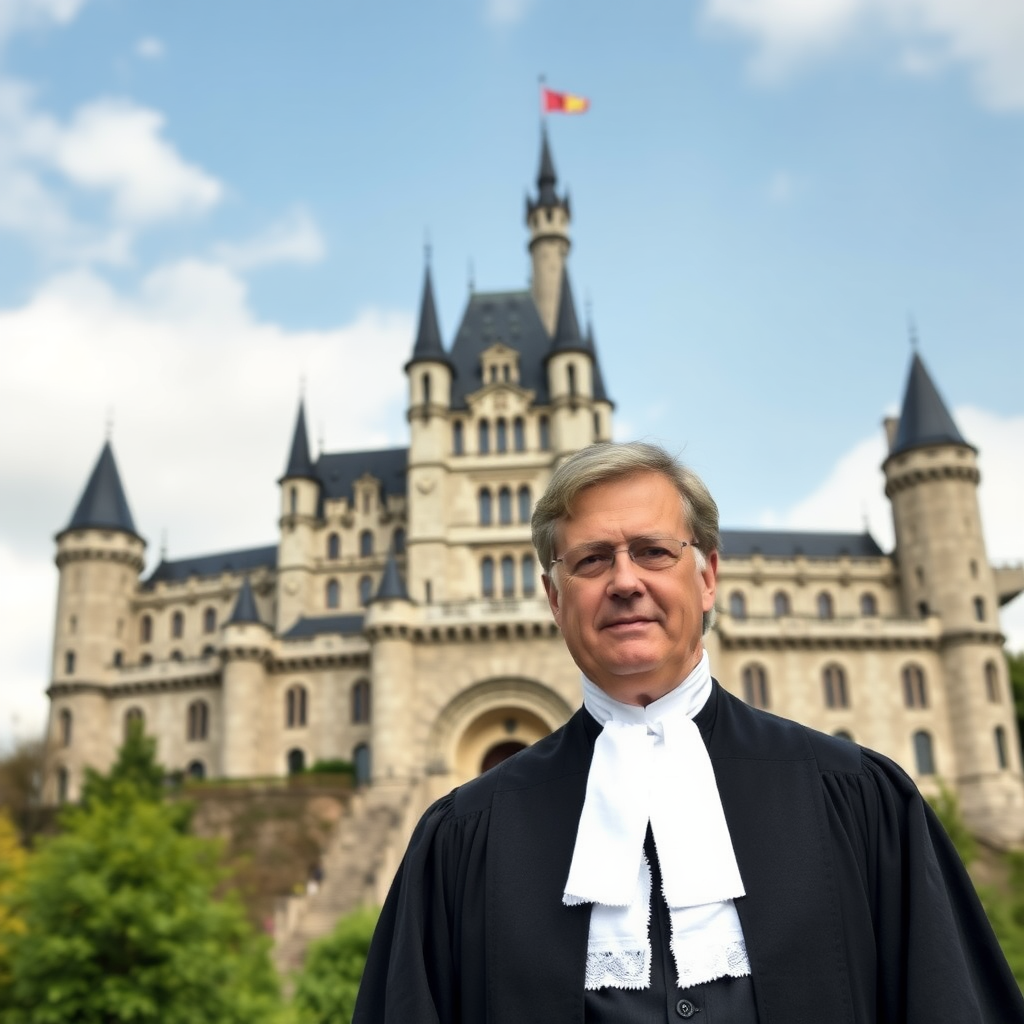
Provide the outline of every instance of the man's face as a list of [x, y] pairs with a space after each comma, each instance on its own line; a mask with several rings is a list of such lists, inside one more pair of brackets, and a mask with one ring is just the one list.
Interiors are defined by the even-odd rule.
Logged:
[[[718, 552], [705, 552], [706, 569], [698, 571], [694, 547], [686, 546], [677, 565], [660, 571], [640, 570], [624, 550], [618, 553], [611, 569], [595, 579], [568, 577], [559, 564], [543, 579], [551, 610], [572, 656], [585, 675], [617, 701], [645, 706], [673, 689], [699, 662], [702, 652], [702, 617], [715, 604]], [[648, 472], [588, 487], [577, 497], [570, 516], [557, 524], [555, 558], [581, 543], [600, 542], [622, 548], [637, 537], [662, 536], [688, 541], [694, 540], [684, 516], [681, 498], [673, 483], [661, 474]]]

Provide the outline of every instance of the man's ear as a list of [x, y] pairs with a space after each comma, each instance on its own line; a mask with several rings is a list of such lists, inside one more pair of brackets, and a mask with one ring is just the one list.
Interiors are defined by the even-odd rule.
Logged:
[[709, 612], [715, 605], [717, 590], [717, 580], [719, 559], [717, 550], [712, 550], [705, 555], [705, 567], [701, 574], [703, 585], [702, 607], [704, 612]]
[[557, 586], [551, 577], [547, 574], [542, 574], [542, 580], [552, 614], [556, 623], [560, 625], [560, 596]]

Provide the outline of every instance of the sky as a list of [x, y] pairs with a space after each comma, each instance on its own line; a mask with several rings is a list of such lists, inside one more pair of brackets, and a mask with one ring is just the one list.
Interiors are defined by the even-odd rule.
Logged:
[[[573, 220], [569, 270], [581, 316], [591, 315], [605, 381], [616, 406], [616, 437], [654, 440], [681, 454], [711, 485], [725, 526], [868, 530], [888, 551], [894, 538], [882, 480], [883, 418], [898, 411], [915, 343], [965, 438], [980, 450], [982, 515], [993, 562], [1024, 562], [1024, 8], [1018, 0], [658, 0], [599, 4], [577, 0], [392, 0], [388, 3], [245, 0], [0, 0], [0, 748], [39, 734], [45, 721], [57, 579], [54, 535], [66, 526], [106, 437], [110, 436], [136, 525], [147, 541], [147, 572], [158, 560], [276, 542], [277, 493], [300, 395], [304, 395], [315, 449], [332, 450], [406, 444], [404, 363], [410, 355], [428, 248], [442, 332], [450, 345], [470, 291], [526, 288], [529, 270], [523, 201], [535, 188], [540, 138], [539, 80], [592, 101], [587, 114], [547, 119], [560, 190], [570, 192]], [[1024, 651], [1024, 597], [1002, 612], [1011, 648]]]

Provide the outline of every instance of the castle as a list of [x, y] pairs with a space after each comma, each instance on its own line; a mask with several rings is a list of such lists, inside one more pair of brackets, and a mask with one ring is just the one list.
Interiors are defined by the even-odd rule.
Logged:
[[[44, 799], [75, 800], [86, 767], [107, 768], [133, 718], [157, 739], [161, 763], [196, 777], [280, 777], [326, 759], [349, 759], [369, 791], [398, 793], [416, 808], [556, 728], [579, 706], [580, 680], [551, 619], [530, 540], [529, 515], [555, 464], [573, 449], [612, 438], [612, 412], [590, 326], [581, 329], [567, 272], [571, 219], [544, 136], [536, 192], [525, 210], [533, 272], [529, 290], [472, 294], [450, 348], [442, 340], [427, 266], [417, 332], [408, 363], [408, 447], [311, 455], [301, 402], [280, 486], [279, 536], [265, 547], [167, 561], [143, 578], [145, 543], [133, 520], [111, 447], [106, 443], [72, 517], [56, 538], [59, 575]], [[884, 553], [869, 534], [723, 530], [717, 627], [706, 639], [714, 673], [724, 686], [752, 704], [883, 751], [900, 763], [929, 794], [944, 783], [956, 791], [970, 826], [999, 844], [1024, 841], [1024, 779], [997, 609], [1024, 589], [1024, 569], [990, 566], [979, 514], [977, 452], [961, 435], [920, 358], [913, 355], [900, 417], [886, 424], [889, 448], [883, 467], [895, 525], [895, 551]]]

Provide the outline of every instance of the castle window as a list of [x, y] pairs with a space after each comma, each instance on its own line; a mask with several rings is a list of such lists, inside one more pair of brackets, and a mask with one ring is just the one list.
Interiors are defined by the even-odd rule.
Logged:
[[294, 486], [289, 486], [289, 511], [291, 515], [295, 515], [297, 511], [297, 488]]
[[984, 599], [977, 595], [973, 600], [974, 613], [977, 621], [981, 622], [985, 622], [985, 606]]
[[63, 766], [59, 766], [56, 770], [56, 778], [57, 800], [58, 804], [63, 804], [67, 802], [69, 797], [69, 774], [67, 768]]
[[918, 775], [933, 775], [936, 771], [932, 738], [926, 730], [919, 730], [913, 734], [913, 743], [916, 767]]
[[972, 559], [969, 564], [970, 575], [972, 579], [978, 579], [978, 564], [976, 560]]
[[742, 676], [744, 700], [748, 705], [766, 710], [770, 706], [767, 676], [764, 667], [758, 664], [754, 664], [744, 668]]
[[333, 532], [328, 535], [327, 542], [327, 558], [330, 560], [337, 560], [340, 556], [341, 547], [340, 538], [337, 533]]
[[865, 617], [873, 617], [877, 616], [878, 612], [877, 600], [874, 594], [865, 591], [860, 598], [860, 605], [861, 615]]
[[504, 556], [501, 560], [502, 596], [506, 598], [514, 597], [515, 593], [515, 567], [513, 558], [510, 556]]
[[206, 740], [208, 735], [209, 709], [207, 703], [202, 700], [195, 700], [188, 705], [187, 712], [186, 732], [188, 741], [199, 741]]
[[371, 778], [371, 770], [370, 749], [367, 744], [358, 744], [353, 751], [353, 762], [355, 769], [355, 781], [357, 785], [364, 785], [369, 783]]
[[823, 591], [817, 595], [817, 610], [819, 619], [826, 620], [831, 620], [834, 616], [834, 610], [833, 599], [829, 593]]
[[152, 638], [152, 619], [150, 615], [146, 614], [140, 619], [140, 642], [145, 643], [151, 642]]
[[427, 579], [424, 583], [424, 599], [426, 604], [432, 603], [432, 581]]
[[307, 723], [307, 714], [308, 706], [307, 691], [305, 687], [299, 684], [295, 684], [287, 689], [285, 697], [286, 710], [286, 728], [298, 728], [305, 727]]
[[479, 454], [488, 454], [490, 450], [490, 428], [489, 421], [485, 420], [480, 420], [478, 427], [478, 450]]
[[538, 421], [539, 439], [539, 444], [540, 450], [545, 451], [550, 450], [551, 445], [550, 438], [550, 431], [549, 418], [546, 416], [540, 416]]
[[64, 666], [65, 674], [70, 675], [75, 673], [76, 657], [74, 650], [65, 652]]
[[508, 449], [507, 424], [505, 418], [499, 418], [496, 422], [496, 442], [495, 447], [497, 453], [505, 453]]
[[927, 602], [922, 601], [918, 603], [918, 610], [920, 618], [926, 618], [929, 614], [929, 608]]
[[1005, 728], [1001, 724], [994, 729], [994, 738], [998, 768], [1001, 770], [1008, 768], [1008, 752]]
[[494, 559], [487, 555], [481, 562], [481, 588], [482, 596], [486, 598], [492, 598], [494, 595]]
[[902, 672], [903, 689], [905, 706], [909, 708], [926, 708], [928, 704], [925, 677], [922, 669], [915, 664], [905, 666]]
[[925, 575], [924, 571], [922, 567], [915, 567], [915, 575], [918, 586], [923, 586], [925, 581]]
[[292, 775], [301, 774], [305, 768], [305, 756], [302, 750], [298, 748], [293, 748], [287, 752], [287, 774]]
[[368, 530], [363, 530], [360, 535], [360, 557], [371, 557], [374, 553], [374, 536], [372, 531]]
[[133, 731], [137, 731], [141, 734], [144, 730], [145, 726], [145, 717], [141, 708], [134, 706], [126, 711], [124, 717], [124, 735], [126, 739], [130, 737]]
[[119, 650], [115, 650], [113, 653], [112, 663], [114, 668], [119, 668], [123, 666], [123, 651]]
[[170, 654], [170, 660], [177, 662], [181, 662], [183, 660], [183, 656], [182, 652], [178, 649], [173, 649]]
[[489, 377], [491, 382], [496, 382], [498, 378], [498, 368], [496, 364], [490, 366], [489, 373]]
[[365, 575], [359, 580], [359, 587], [360, 603], [364, 607], [370, 603], [373, 595], [373, 582], [371, 576]]
[[371, 510], [371, 495], [368, 490], [364, 490], [362, 496], [362, 512], [365, 514], [369, 514]]
[[823, 680], [825, 703], [827, 708], [834, 709], [849, 708], [849, 700], [845, 673], [840, 665], [832, 664], [825, 667], [823, 671]]
[[182, 612], [177, 611], [172, 615], [171, 628], [171, 637], [178, 640], [182, 637], [184, 629], [184, 617]]
[[511, 524], [512, 520], [512, 497], [511, 490], [507, 487], [502, 487], [499, 491], [498, 499], [499, 513], [499, 523], [503, 525]]
[[422, 387], [422, 396], [423, 404], [429, 405], [431, 401], [431, 381], [429, 373], [424, 372], [421, 377]]
[[400, 527], [393, 532], [392, 546], [393, 552], [397, 555], [405, 554], [406, 542], [406, 534], [404, 529]]
[[72, 741], [72, 734], [73, 720], [71, 711], [67, 709], [62, 709], [59, 716], [59, 725], [60, 745], [64, 747], [70, 746]]
[[570, 397], [574, 397], [578, 394], [576, 368], [574, 364], [570, 363], [567, 368], [567, 372], [568, 390]]
[[998, 669], [996, 663], [990, 660], [986, 663], [984, 668], [986, 691], [988, 701], [992, 703], [1000, 703], [1000, 693]]
[[502, 365], [502, 377], [503, 381], [508, 382], [510, 381], [510, 367], [507, 363]]
[[325, 604], [328, 609], [336, 609], [340, 607], [340, 583], [335, 579], [331, 579], [327, 581], [325, 588]]
[[366, 680], [360, 680], [353, 685], [352, 692], [351, 719], [354, 724], [364, 724], [370, 722], [370, 683]]
[[515, 451], [520, 452], [525, 451], [525, 424], [522, 417], [516, 417], [513, 423], [513, 442]]
[[531, 516], [531, 496], [529, 487], [524, 485], [519, 488], [517, 496], [519, 523], [529, 523]]
[[453, 422], [452, 431], [452, 450], [454, 455], [460, 455], [464, 454], [464, 429], [462, 420], [457, 420]]
[[784, 617], [791, 615], [791, 607], [789, 595], [783, 591], [777, 591], [773, 597], [773, 607], [775, 617]]
[[216, 653], [216, 648], [212, 644], [208, 644], [203, 647], [201, 654], [203, 658], [214, 656]]
[[536, 591], [535, 575], [536, 571], [536, 563], [533, 555], [528, 554], [523, 556], [522, 561], [522, 592], [524, 597], [533, 597]]
[[489, 526], [492, 522], [492, 498], [489, 489], [485, 488], [481, 488], [478, 495], [479, 525], [484, 526]]
[[746, 605], [744, 593], [737, 591], [730, 593], [729, 602], [730, 615], [735, 619], [740, 620], [746, 619]]
[[204, 762], [200, 760], [192, 760], [186, 769], [188, 777], [196, 781], [202, 781], [206, 775], [206, 771]]
[[599, 440], [601, 435], [601, 423], [600, 414], [595, 411], [592, 418], [593, 422], [593, 436], [595, 441]]
[[203, 619], [203, 629], [204, 633], [209, 634], [215, 632], [217, 623], [216, 620], [216, 612], [214, 608], [209, 607], [204, 610]]
[[140, 666], [146, 666], [152, 664], [152, 655], [148, 652], [143, 654], [140, 658]]

